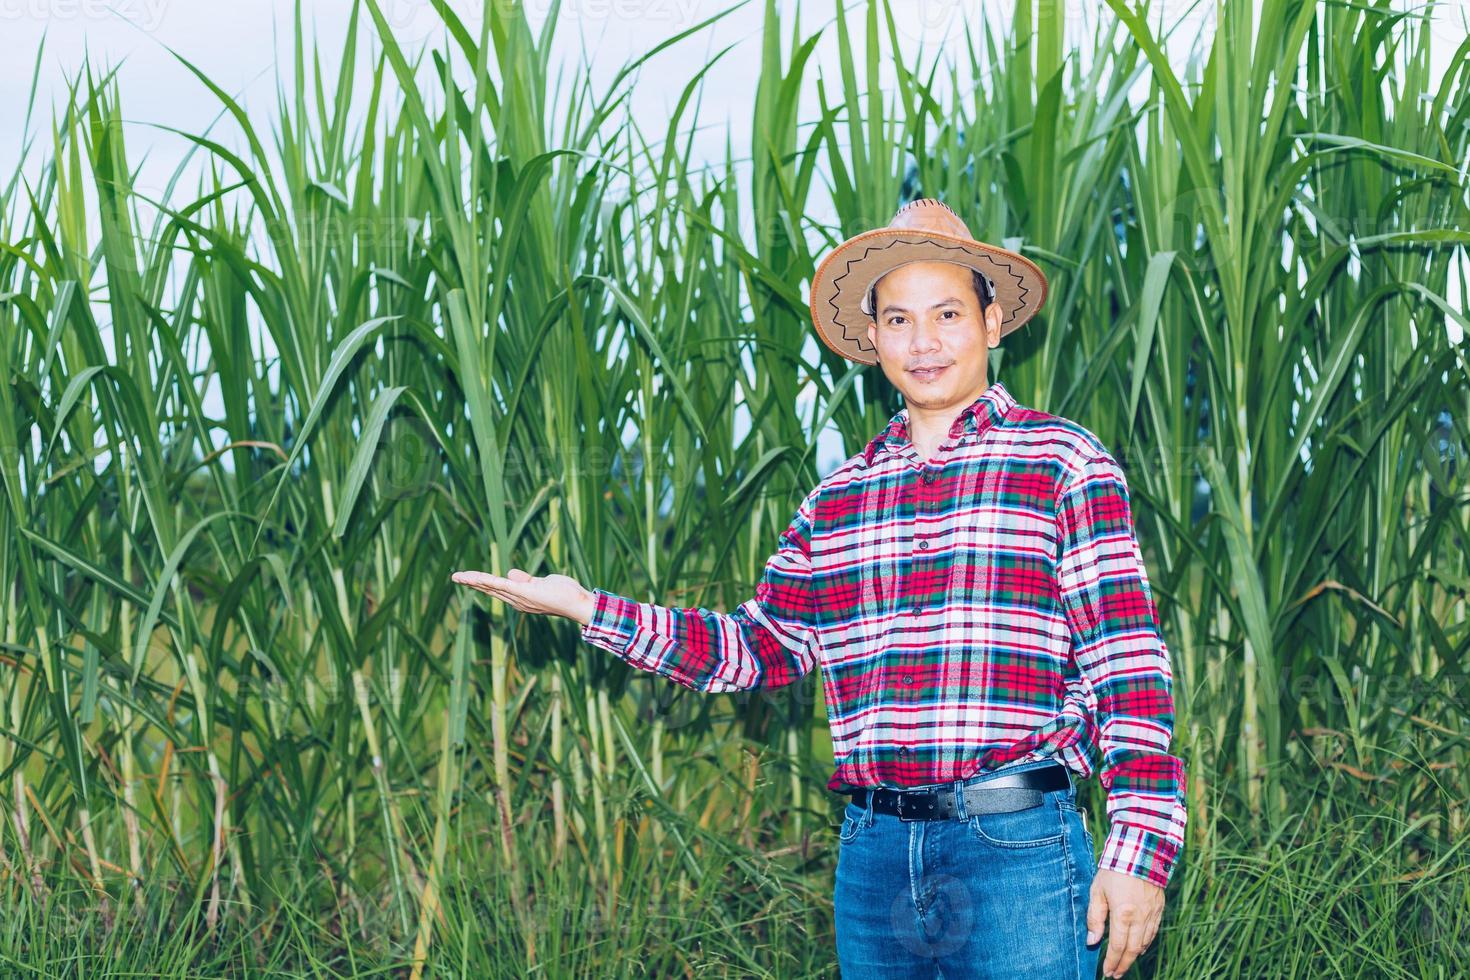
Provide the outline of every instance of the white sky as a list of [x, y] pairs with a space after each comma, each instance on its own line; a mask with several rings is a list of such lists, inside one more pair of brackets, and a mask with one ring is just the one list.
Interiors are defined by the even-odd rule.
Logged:
[[[134, 120], [163, 122], [195, 132], [218, 113], [217, 101], [165, 50], [170, 46], [198, 65], [229, 92], [240, 95], [253, 113], [274, 111], [275, 67], [289, 74], [292, 0], [0, 0], [0, 94], [0, 173], [9, 173], [16, 158], [37, 47], [47, 38], [41, 73], [42, 104], [56, 97], [90, 50], [95, 65], [122, 65], [124, 107]], [[711, 73], [704, 95], [704, 120], [712, 124], [730, 115], [736, 147], [744, 144], [764, 0], [748, 0], [712, 31], [706, 30], [659, 55], [634, 91], [634, 108], [642, 119], [655, 122], [677, 98], [680, 86], [720, 45], [738, 44]], [[736, 0], [564, 0], [555, 37], [556, 56], [575, 58], [583, 41], [593, 49], [595, 76], [609, 79], [624, 60], [732, 5]], [[961, 11], [967, 9], [997, 25], [1009, 19], [1012, 0], [893, 0], [899, 27], [911, 52], [922, 42], [928, 55], [949, 42], [954, 60], [963, 60]], [[1180, 65], [1189, 44], [1214, 23], [1212, 0], [1155, 0], [1153, 6], [1175, 30], [1168, 50]], [[438, 20], [427, 0], [379, 0], [398, 40], [410, 46], [436, 40]], [[1433, 57], [1440, 71], [1464, 35], [1470, 0], [1444, 0], [1435, 8]], [[351, 5], [349, 0], [303, 0], [304, 17], [329, 53], [338, 47]], [[831, 21], [836, 1], [806, 0], [802, 14], [803, 35]], [[1069, 26], [1094, 19], [1100, 4], [1084, 0], [1068, 0], [1065, 13]], [[831, 69], [836, 63], [835, 31], [819, 44], [817, 62]], [[551, 7], [550, 0], [523, 0], [530, 19], [539, 27]], [[864, 15], [861, 0], [848, 0], [850, 24], [860, 45]], [[455, 3], [471, 27], [478, 27], [479, 1]], [[159, 148], [162, 156], [178, 152], [178, 137], [166, 137]], [[793, 0], [780, 0], [778, 10], [795, 11]], [[722, 144], [723, 132], [714, 132], [711, 146]], [[807, 91], [807, 105], [815, 106], [814, 92]]]
[[[26, 172], [35, 173], [49, 139], [51, 110], [89, 53], [94, 66], [120, 66], [122, 108], [133, 124], [126, 141], [135, 168], [148, 153], [139, 189], [160, 189], [190, 144], [150, 123], [201, 133], [219, 113], [219, 102], [166, 50], [173, 47], [243, 103], [264, 135], [275, 112], [278, 85], [290, 84], [293, 2], [285, 0], [0, 0], [0, 181], [8, 180], [19, 159], [32, 72], [44, 36], [37, 109], [29, 130], [38, 140], [26, 160]], [[720, 162], [727, 126], [736, 151], [748, 147], [754, 75], [758, 65], [764, 0], [748, 0], [712, 30], [706, 29], [664, 52], [644, 68], [632, 95], [632, 108], [646, 135], [660, 134], [685, 82], [723, 45], [737, 44], [706, 77], [695, 155]], [[735, 0], [565, 0], [560, 7], [552, 60], [576, 61], [583, 46], [592, 49], [594, 83], [607, 82], [627, 59], [733, 5]], [[949, 61], [964, 62], [962, 10], [1000, 25], [1009, 18], [1012, 0], [893, 0], [907, 55], [917, 55], [922, 44], [924, 66], [943, 48]], [[1175, 29], [1167, 49], [1181, 73], [1190, 45], [1213, 28], [1212, 0], [1155, 0], [1153, 7]], [[428, 0], [379, 0], [398, 40], [408, 46], [443, 41]], [[303, 17], [329, 57], [338, 53], [351, 4], [348, 0], [303, 0]], [[1466, 31], [1470, 0], [1449, 0], [1436, 6], [1432, 60], [1440, 72]], [[836, 0], [806, 0], [801, 9], [803, 37], [831, 22]], [[838, 87], [836, 31], [828, 31], [814, 54], [831, 90]], [[1068, 0], [1064, 15], [1086, 37], [1101, 5], [1087, 0]], [[860, 52], [865, 8], [859, 0], [849, 0], [849, 24]], [[817, 221], [830, 220], [821, 180], [816, 181], [810, 216]], [[546, 19], [551, 0], [527, 0], [523, 5], [536, 28]], [[478, 29], [480, 1], [455, 3], [472, 29]], [[805, 86], [801, 120], [816, 116], [815, 84]], [[779, 0], [783, 13], [797, 9], [792, 0]], [[222, 128], [226, 143], [238, 143], [229, 127]], [[789, 45], [790, 21], [783, 27], [783, 46]], [[823, 439], [823, 460], [834, 452]], [[373, 32], [366, 22], [362, 48]]]

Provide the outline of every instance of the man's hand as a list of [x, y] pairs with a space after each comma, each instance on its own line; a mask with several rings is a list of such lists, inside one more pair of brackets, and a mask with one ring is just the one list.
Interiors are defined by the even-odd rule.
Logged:
[[1164, 907], [1164, 890], [1143, 878], [1107, 869], [1098, 869], [1091, 885], [1086, 921], [1088, 929], [1087, 944], [1092, 945], [1101, 938], [1105, 922], [1108, 926], [1109, 938], [1103, 972], [1103, 977], [1121, 977], [1126, 973], [1138, 955], [1145, 950], [1156, 934]]
[[590, 622], [595, 608], [595, 595], [584, 588], [573, 578], [560, 574], [535, 577], [517, 568], [511, 568], [506, 577], [479, 571], [459, 571], [450, 576], [454, 582], [499, 598], [520, 611], [533, 613], [559, 615], [572, 619], [584, 625]]

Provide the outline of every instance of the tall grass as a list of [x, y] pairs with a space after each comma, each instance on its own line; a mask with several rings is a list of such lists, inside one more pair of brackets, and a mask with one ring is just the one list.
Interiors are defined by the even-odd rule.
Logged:
[[[1452, 262], [1465, 279], [1468, 43], [1432, 78], [1426, 17], [1375, 4], [1229, 3], [1187, 69], [1162, 55], [1156, 14], [1111, 1], [1088, 48], [1069, 49], [1061, 3], [1020, 4], [1010, 33], [988, 26], [944, 52], [967, 68], [898, 60], [901, 12], [873, 1], [810, 26], [766, 3], [749, 144], [704, 167], [690, 149], [707, 68], [681, 83], [661, 131], [640, 129], [624, 105], [637, 63], [597, 91], [583, 72], [559, 87], [548, 63], [555, 9], [538, 33], [515, 5], [487, 4], [474, 31], [443, 3], [444, 43], [421, 52], [398, 45], [376, 0], [355, 4], [337, 65], [298, 39], [271, 127], [179, 56], [222, 106], [218, 131], [173, 134], [207, 176], [142, 190], [124, 132], [126, 76], [88, 67], [39, 140], [40, 178], [14, 177], [0, 199], [0, 484], [0, 692], [2, 959], [51, 973], [148, 964], [159, 971], [349, 973], [401, 967], [457, 975], [670, 973], [831, 974], [829, 746], [817, 686], [703, 699], [580, 645], [574, 623], [528, 618], [450, 585], [459, 566], [557, 571], [646, 600], [729, 609], [747, 596], [777, 533], [817, 478], [816, 433], [835, 430], [854, 452], [898, 405], [880, 373], [838, 359], [811, 338], [803, 286], [827, 246], [888, 219], [902, 199], [942, 195], [982, 238], [1019, 247], [1048, 269], [1054, 301], [996, 355], [995, 372], [1023, 402], [1080, 419], [1124, 459], [1176, 672], [1177, 748], [1189, 764], [1190, 842], [1162, 936], [1143, 964], [1159, 974], [1449, 975], [1446, 940], [1470, 930], [1466, 819], [1466, 363], [1447, 330]], [[721, 31], [723, 13], [684, 28], [642, 57]], [[813, 221], [815, 181], [829, 186], [836, 224]], [[812, 60], [822, 38], [836, 41], [835, 79]], [[802, 119], [799, 94], [814, 85], [820, 113]]]

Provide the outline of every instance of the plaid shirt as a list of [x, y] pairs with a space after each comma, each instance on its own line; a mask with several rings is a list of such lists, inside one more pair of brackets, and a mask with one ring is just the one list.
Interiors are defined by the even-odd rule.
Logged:
[[906, 788], [949, 783], [1013, 762], [1053, 756], [1084, 779], [1096, 772], [1106, 791], [1110, 828], [1098, 865], [1166, 885], [1183, 844], [1185, 776], [1181, 760], [1167, 752], [1173, 728], [1172, 672], [1135, 533], [1123, 471], [1094, 434], [1075, 422], [1024, 407], [997, 381], [956, 417], [934, 459], [921, 460], [907, 433], [907, 408], [804, 498], [751, 598], [729, 613], [638, 602], [597, 588], [594, 618], [581, 629], [581, 639], [696, 690], [718, 692], [787, 685], [820, 663], [834, 749], [833, 790], [879, 786]]

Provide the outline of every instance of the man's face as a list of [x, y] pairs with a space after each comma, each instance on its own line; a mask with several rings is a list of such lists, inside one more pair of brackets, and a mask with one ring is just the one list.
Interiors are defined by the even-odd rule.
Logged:
[[999, 343], [1002, 311], [998, 303], [991, 302], [982, 318], [970, 268], [941, 260], [911, 263], [885, 274], [876, 285], [876, 317], [868, 329], [868, 338], [876, 349], [878, 361], [889, 381], [902, 393], [906, 404], [935, 409], [968, 403], [987, 382], [987, 351]]

